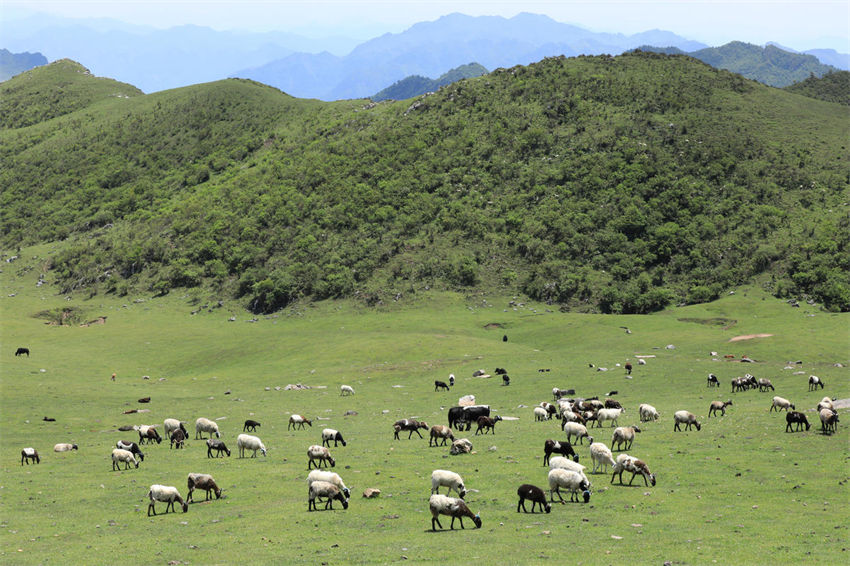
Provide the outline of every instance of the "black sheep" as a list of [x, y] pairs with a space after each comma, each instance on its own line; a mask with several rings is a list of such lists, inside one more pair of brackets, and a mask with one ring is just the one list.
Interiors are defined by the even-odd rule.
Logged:
[[519, 512], [521, 507], [524, 512], [528, 512], [525, 507], [525, 500], [529, 500], [532, 501], [532, 507], [531, 512], [534, 513], [535, 507], [538, 503], [543, 511], [544, 509], [546, 513], [550, 513], [551, 507], [545, 496], [545, 492], [539, 487], [528, 484], [523, 484], [518, 488], [517, 493], [519, 497], [517, 512]]

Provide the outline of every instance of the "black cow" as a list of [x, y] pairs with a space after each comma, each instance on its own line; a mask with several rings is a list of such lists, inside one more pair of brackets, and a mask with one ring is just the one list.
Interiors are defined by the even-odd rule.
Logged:
[[460, 430], [465, 423], [465, 430], [470, 430], [472, 422], [477, 422], [479, 417], [484, 416], [490, 417], [490, 407], [487, 405], [477, 405], [473, 406], [459, 406], [450, 408], [448, 416], [450, 429]]

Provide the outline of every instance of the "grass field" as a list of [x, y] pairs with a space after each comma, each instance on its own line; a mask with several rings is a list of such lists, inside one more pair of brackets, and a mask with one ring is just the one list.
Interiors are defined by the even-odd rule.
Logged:
[[[187, 296], [62, 298], [51, 284], [36, 286], [49, 247], [23, 249], [19, 261], [2, 264], [0, 395], [0, 563], [9, 564], [328, 563], [457, 563], [460, 559], [511, 564], [566, 559], [577, 564], [660, 563], [685, 564], [841, 563], [849, 559], [850, 447], [846, 410], [836, 435], [822, 435], [814, 407], [823, 396], [850, 398], [850, 315], [826, 313], [811, 305], [793, 308], [751, 287], [709, 304], [670, 309], [652, 316], [603, 316], [560, 313], [537, 304], [509, 305], [512, 297], [435, 295], [374, 311], [347, 302], [301, 305], [249, 324], [250, 315], [226, 306], [200, 310]], [[604, 395], [613, 389], [627, 411], [618, 424], [636, 424], [638, 403], [649, 402], [661, 411], [660, 421], [646, 424], [629, 453], [646, 461], [659, 480], [656, 487], [611, 485], [609, 474], [594, 474], [591, 503], [555, 505], [551, 514], [516, 514], [516, 487], [525, 482], [547, 486], [542, 447], [545, 438], [564, 438], [556, 422], [533, 422], [531, 407], [551, 397], [552, 387], [575, 388], [579, 396]], [[414, 416], [432, 424], [446, 424], [447, 409], [469, 392], [500, 415], [519, 419], [497, 423], [495, 436], [473, 437], [475, 454], [449, 457], [447, 448], [429, 448], [427, 439], [393, 441], [392, 422]], [[349, 446], [332, 448], [339, 472], [353, 492], [349, 510], [307, 512], [307, 446], [318, 443], [324, 425], [342, 430]], [[466, 501], [483, 519], [483, 528], [432, 533], [427, 501], [432, 469], [458, 471], [472, 491]], [[170, 416], [187, 421], [191, 436], [185, 451], [170, 450], [167, 443], [150, 446], [139, 469], [111, 472], [110, 452], [118, 439], [138, 439], [116, 430], [120, 425], [161, 423]], [[152, 483], [176, 485], [185, 497], [188, 472], [210, 472], [225, 490], [222, 500], [190, 504], [189, 512], [147, 518], [147, 490]], [[769, 413], [772, 393], [730, 393], [730, 379], [746, 372], [772, 379], [778, 394], [808, 413], [811, 431], [785, 434], [785, 414]], [[217, 420], [234, 457], [208, 460], [202, 441], [194, 440], [194, 420], [201, 416]], [[238, 459], [234, 442], [245, 418], [257, 419], [268, 456]], [[81, 321], [107, 316], [105, 324], [52, 326], [33, 314], [72, 306]], [[701, 432], [673, 432], [672, 412], [681, 409], [693, 411], [703, 423]], [[512, 383], [471, 377], [475, 369], [507, 368]], [[291, 412], [317, 419], [311, 429], [286, 430]], [[734, 400], [725, 417], [706, 419], [711, 400]], [[654, 355], [628, 379], [620, 366], [637, 355]], [[20, 450], [28, 445], [39, 449], [40, 465], [20, 466]], [[434, 393], [433, 380], [458, 376], [451, 392]], [[60, 441], [79, 444], [78, 452], [55, 454], [51, 447]], [[808, 375], [819, 375], [827, 385], [823, 391], [808, 392]], [[754, 365], [722, 360], [724, 354], [752, 357]], [[706, 389], [707, 373], [720, 376], [721, 389]], [[592, 435], [610, 446], [612, 429], [606, 427]], [[360, 495], [368, 486], [381, 489], [380, 498], [367, 500]], [[275, 390], [297, 382], [314, 387], [303, 391]], [[774, 336], [731, 342], [732, 337], [760, 333]], [[340, 384], [354, 386], [355, 396], [339, 397]], [[14, 357], [18, 346], [30, 347], [32, 357]], [[584, 464], [590, 465], [586, 443], [577, 448]], [[128, 409], [150, 409], [150, 413], [122, 414]]]

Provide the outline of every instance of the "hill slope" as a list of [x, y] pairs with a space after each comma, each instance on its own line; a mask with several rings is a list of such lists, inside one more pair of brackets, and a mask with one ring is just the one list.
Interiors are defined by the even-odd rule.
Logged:
[[[845, 107], [772, 89], [686, 57], [641, 53], [615, 57], [556, 58], [459, 82], [417, 101], [376, 103], [300, 101], [259, 83], [232, 80], [126, 99], [115, 99], [30, 127], [0, 131], [2, 246], [69, 238], [52, 262], [52, 275], [68, 290], [125, 293], [134, 288], [164, 293], [175, 287], [198, 287], [239, 297], [255, 312], [269, 312], [301, 297], [358, 296], [370, 303], [413, 294], [430, 287], [527, 293], [534, 298], [585, 310], [644, 313], [674, 301], [702, 302], [756, 276], [778, 296], [812, 295], [834, 309], [850, 309], [850, 234], [846, 211], [848, 192]], [[27, 80], [26, 74], [9, 81], [14, 86]]]
[[840, 71], [827, 74], [820, 78], [811, 76], [803, 81], [796, 83], [785, 88], [785, 90], [818, 99], [841, 104], [846, 106], [850, 105], [850, 72], [846, 71]]
[[382, 90], [371, 97], [372, 101], [395, 100], [402, 100], [437, 90], [441, 87], [466, 78], [472, 78], [487, 74], [487, 69], [476, 63], [471, 63], [448, 71], [436, 79], [432, 79], [415, 75], [405, 78]]

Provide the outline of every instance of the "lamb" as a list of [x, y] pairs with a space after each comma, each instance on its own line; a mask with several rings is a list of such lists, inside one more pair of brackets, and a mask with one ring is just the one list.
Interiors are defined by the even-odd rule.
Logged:
[[449, 377], [449, 385], [452, 386], [453, 386], [455, 382], [455, 378], [454, 374], [450, 374]]
[[335, 448], [340, 441], [344, 447], [347, 445], [340, 432], [334, 429], [326, 428], [322, 430], [322, 445], [330, 446], [330, 441], [333, 441]]
[[558, 493], [560, 499], [563, 504], [564, 500], [560, 492], [560, 488], [565, 488], [571, 491], [571, 496], [570, 501], [578, 501], [578, 492], [581, 491], [585, 504], [590, 500], [590, 483], [584, 475], [574, 471], [560, 468], [554, 468], [549, 471], [548, 477], [548, 481], [550, 489], [550, 501], [554, 503], [554, 493]]
[[561, 442], [549, 439], [547, 439], [544, 444], [544, 453], [543, 464], [544, 466], [549, 464], [551, 454], [555, 453], [563, 455], [565, 457], [572, 457], [575, 462], [579, 462], [579, 457], [574, 450], [572, 446], [569, 442]]
[[137, 443], [128, 441], [119, 440], [116, 444], [116, 448], [117, 448], [129, 451], [139, 458], [140, 461], [144, 461], [144, 455], [140, 449]]
[[207, 451], [207, 457], [210, 458], [212, 457], [212, 452], [216, 450], [216, 457], [221, 457], [221, 452], [225, 452], [228, 457], [231, 457], [231, 452], [226, 446], [224, 442], [218, 439], [207, 439], [206, 443], [208, 448]]
[[184, 431], [178, 428], [172, 432], [170, 439], [170, 448], [174, 448], [176, 444], [177, 449], [183, 448], [186, 437]]
[[595, 473], [597, 469], [601, 467], [603, 472], [606, 472], [608, 465], [614, 466], [615, 462], [611, 451], [607, 446], [600, 442], [595, 442], [590, 445], [590, 451], [593, 468], [591, 473]]
[[643, 422], [654, 421], [659, 418], [659, 414], [657, 410], [652, 406], [648, 404], [641, 404], [639, 407], [640, 421]]
[[206, 496], [205, 501], [211, 499], [210, 491], [214, 493], [216, 499], [219, 499], [223, 490], [219, 488], [211, 475], [207, 474], [189, 473], [187, 481], [188, 492], [187, 497], [187, 502], [193, 501], [193, 492], [195, 489], [204, 490]]
[[348, 500], [338, 486], [329, 482], [320, 480], [311, 482], [308, 487], [308, 511], [317, 510], [316, 501], [319, 498], [326, 498], [325, 509], [333, 510], [333, 501], [338, 500], [342, 503], [343, 509], [347, 509], [349, 504]]
[[523, 512], [528, 512], [526, 509], [524, 504], [526, 499], [532, 502], [531, 514], [535, 512], [535, 506], [539, 505], [542, 511], [549, 513], [551, 512], [551, 504], [546, 500], [544, 490], [536, 486], [528, 484], [523, 484], [518, 488], [517, 493], [519, 500], [517, 508], [518, 513], [522, 507]]
[[631, 448], [635, 435], [635, 433], [640, 433], [641, 429], [636, 426], [631, 426], [627, 427], [619, 427], [615, 429], [612, 439], [612, 447], [616, 444], [618, 452], [621, 448], [622, 444], [627, 444], [626, 448], [627, 450]]
[[243, 432], [256, 431], [256, 427], [261, 426], [261, 423], [251, 419], [247, 419], [244, 423], [243, 428]]
[[805, 425], [807, 432], [810, 428], [810, 425], [805, 414], [797, 411], [786, 412], [786, 432], [791, 432], [791, 428], [792, 424], [796, 424], [796, 431], [800, 431], [801, 427]]
[[219, 428], [217, 423], [203, 417], [197, 419], [195, 424], [196, 428], [196, 439], [203, 439], [203, 433], [208, 433], [210, 439], [214, 433], [216, 438], [220, 438]]
[[153, 425], [142, 425], [138, 427], [139, 441], [140, 445], [145, 443], [146, 440], [150, 445], [154, 440], [158, 444], [162, 443], [162, 439], [158, 432]]
[[648, 467], [643, 461], [625, 454], [620, 454], [613, 468], [611, 483], [613, 483], [615, 477], [619, 474], [621, 486], [623, 482], [621, 474], [625, 471], [632, 472], [632, 477], [629, 483], [631, 486], [635, 475], [641, 474], [645, 482], [645, 486], [656, 485], [655, 475], [651, 473]]
[[288, 427], [287, 431], [292, 427], [303, 429], [305, 424], [306, 424], [312, 427], [312, 421], [298, 414], [294, 414], [290, 416]]
[[261, 440], [255, 436], [244, 434], [240, 434], [237, 438], [237, 447], [240, 453], [240, 458], [245, 458], [244, 454], [246, 449], [253, 451], [252, 458], [255, 458], [257, 450], [260, 450], [263, 456], [266, 457], [266, 449]]
[[27, 447], [21, 450], [21, 465], [24, 465], [25, 461], [28, 466], [30, 464], [30, 460], [34, 460], [34, 464], [40, 464], [40, 459], [37, 450], [31, 447]]
[[181, 497], [176, 487], [155, 484], [150, 486], [148, 496], [150, 500], [148, 511], [148, 516], [150, 516], [152, 511], [154, 516], [156, 513], [154, 503], [158, 501], [167, 503], [165, 514], [168, 514], [169, 507], [173, 512], [175, 501], [180, 503], [184, 513], [188, 511], [188, 505]]
[[444, 382], [443, 381], [435, 380], [434, 382], [435, 388], [435, 392], [441, 389], [443, 389], [447, 391], [449, 390], [450, 386]]
[[550, 417], [549, 413], [543, 408], [538, 406], [533, 408], [533, 412], [535, 421], [541, 421], [548, 420]]
[[589, 443], [593, 443], [593, 438], [589, 436], [587, 429], [584, 425], [576, 422], [567, 422], [563, 428], [567, 435], [567, 441], [572, 443], [572, 436], [575, 436], [578, 441], [583, 445], [583, 438], [588, 438]]
[[394, 439], [399, 439], [399, 432], [403, 430], [405, 431], [409, 431], [409, 440], [412, 436], [412, 432], [416, 432], [420, 438], [423, 438], [418, 429], [422, 428], [427, 430], [429, 428], [427, 423], [412, 419], [402, 419], [395, 422], [393, 426], [394, 428]]
[[309, 473], [307, 479], [308, 485], [312, 484], [313, 482], [320, 481], [331, 483], [339, 488], [345, 496], [346, 498], [350, 497], [350, 490], [344, 483], [338, 473], [315, 469]]
[[622, 409], [610, 408], [604, 408], [597, 411], [596, 416], [596, 421], [599, 427], [602, 427], [605, 421], [611, 421], [611, 425], [613, 428], [617, 420], [621, 413], [626, 412]]
[[[440, 445], [445, 446], [448, 440], [455, 441], [451, 428], [444, 425], [433, 425], [430, 430], [430, 435], [429, 446], [436, 446]], [[442, 443], [438, 444], [440, 439], [442, 439]]]
[[759, 378], [758, 381], [759, 392], [763, 392], [768, 390], [768, 387], [772, 391], [776, 391], [770, 380], [766, 378]]
[[831, 432], [837, 432], [837, 424], [839, 421], [838, 414], [836, 411], [828, 409], [822, 409], [819, 413], [820, 419], [822, 423], [822, 431], [825, 435]]
[[481, 527], [482, 521], [479, 515], [473, 514], [462, 499], [452, 498], [445, 495], [435, 494], [429, 498], [429, 505], [432, 516], [432, 530], [436, 532], [436, 526], [443, 528], [438, 518], [439, 514], [453, 517], [449, 528], [453, 529], [454, 520], [458, 517], [462, 529], [466, 527], [463, 526], [463, 517], [471, 518], [477, 529]]
[[477, 421], [478, 427], [475, 433], [476, 435], [483, 430], [483, 434], [486, 434], [489, 429], [495, 436], [495, 423], [502, 420], [501, 416], [492, 417], [480, 416]]
[[811, 375], [808, 382], [809, 386], [809, 391], [817, 390], [818, 386], [822, 389], [824, 388], [824, 382], [817, 376]]
[[320, 445], [311, 445], [308, 449], [307, 453], [308, 455], [308, 470], [315, 464], [315, 468], [320, 468], [323, 463], [329, 463], [331, 467], [335, 467], [335, 460], [331, 455], [328, 448]]
[[674, 413], [674, 431], [681, 431], [680, 426], [681, 424], [685, 424], [685, 430], [690, 430], [691, 426], [695, 426], [698, 431], [701, 430], [701, 423], [697, 419], [695, 415], [687, 411], [682, 410]]
[[171, 436], [174, 431], [179, 429], [183, 431], [185, 438], [188, 438], [188, 433], [185, 427], [183, 422], [177, 419], [169, 418], [164, 420], [164, 436], [167, 438], [171, 438]]
[[64, 443], [59, 443], [54, 446], [54, 452], [65, 452], [74, 450], [78, 450], [78, 445], [74, 444]]
[[707, 387], [720, 387], [720, 385], [718, 377], [712, 373], [709, 373], [707, 379]]
[[795, 406], [788, 400], [778, 396], [774, 396], [772, 401], [772, 405], [770, 409], [771, 413], [774, 409], [777, 411], [784, 409], [787, 411], [789, 409], [796, 410]]
[[439, 489], [442, 485], [448, 487], [447, 494], [453, 489], [457, 492], [460, 498], [463, 498], [467, 492], [463, 480], [459, 474], [445, 470], [434, 470], [431, 476], [432, 488], [431, 493], [439, 493]]
[[126, 450], [115, 448], [112, 452], [112, 461], [113, 471], [121, 469], [119, 463], [122, 462], [125, 464], [125, 470], [128, 469], [131, 462], [134, 464], [135, 468], [139, 468], [139, 462], [132, 453]]
[[725, 408], [733, 404], [731, 400], [725, 402], [717, 401], [711, 402], [708, 413], [708, 417], [709, 419], [714, 413], [715, 417], [717, 411], [721, 411], [721, 416], [725, 416]]
[[340, 396], [344, 396], [353, 395], [355, 394], [355, 391], [351, 386], [347, 385], [341, 385], [340, 390]]

